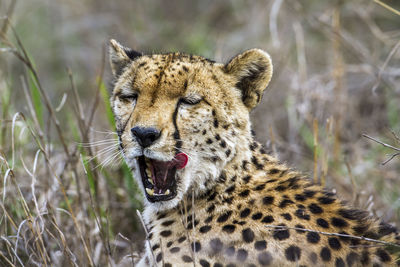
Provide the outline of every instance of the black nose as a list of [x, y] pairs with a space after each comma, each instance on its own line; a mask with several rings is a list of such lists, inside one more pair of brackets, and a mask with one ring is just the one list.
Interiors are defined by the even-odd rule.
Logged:
[[161, 133], [157, 129], [149, 127], [135, 127], [131, 129], [132, 134], [134, 135], [139, 143], [143, 148], [146, 147], [150, 146], [152, 144], [160, 137]]

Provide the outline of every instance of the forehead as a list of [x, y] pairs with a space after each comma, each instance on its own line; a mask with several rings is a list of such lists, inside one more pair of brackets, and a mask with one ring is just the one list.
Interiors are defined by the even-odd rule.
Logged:
[[188, 86], [196, 82], [200, 82], [204, 83], [213, 73], [216, 65], [214, 62], [198, 56], [181, 54], [182, 53], [171, 53], [167, 54], [147, 55], [140, 58], [135, 61], [132, 66], [132, 74], [133, 78], [132, 85], [134, 89], [144, 93], [152, 93], [156, 92], [172, 98], [180, 96], [186, 93]]

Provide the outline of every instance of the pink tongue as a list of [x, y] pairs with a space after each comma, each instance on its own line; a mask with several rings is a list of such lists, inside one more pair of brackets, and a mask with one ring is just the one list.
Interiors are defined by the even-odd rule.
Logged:
[[188, 160], [188, 156], [184, 153], [178, 153], [174, 158], [175, 164], [177, 165], [175, 165], [177, 169], [181, 169], [185, 167], [187, 164]]

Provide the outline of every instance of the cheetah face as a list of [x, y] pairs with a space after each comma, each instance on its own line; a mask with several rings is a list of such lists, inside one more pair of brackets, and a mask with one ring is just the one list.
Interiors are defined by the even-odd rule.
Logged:
[[255, 49], [247, 51], [236, 57], [226, 64], [218, 64], [198, 56], [184, 55], [179, 53], [144, 55], [122, 46], [112, 39], [110, 45], [110, 56], [111, 66], [115, 80], [111, 101], [121, 148], [126, 162], [133, 172], [146, 197], [145, 203], [160, 208], [171, 208], [176, 206], [185, 194], [193, 192], [200, 193], [214, 183], [219, 182], [217, 178], [226, 164], [233, 160], [238, 153], [238, 148], [250, 135], [249, 112], [260, 100], [263, 91], [271, 78], [272, 70], [269, 56], [261, 50]]

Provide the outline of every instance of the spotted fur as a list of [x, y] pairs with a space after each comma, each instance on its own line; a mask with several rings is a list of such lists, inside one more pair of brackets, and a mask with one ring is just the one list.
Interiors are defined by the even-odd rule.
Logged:
[[[260, 102], [262, 94], [272, 77], [272, 65], [269, 55], [260, 49], [249, 50], [235, 57], [226, 64], [221, 64], [196, 56], [178, 53], [158, 54], [142, 54], [124, 47], [112, 39], [110, 47], [110, 56], [115, 82], [111, 101], [117, 124], [117, 129], [126, 162], [132, 170], [136, 178], [140, 177], [136, 157], [142, 153], [147, 157], [170, 161], [177, 152], [185, 152], [190, 158], [186, 167], [176, 172], [177, 196], [171, 200], [152, 203], [145, 198], [144, 220], [149, 233], [149, 243], [146, 242], [146, 250], [138, 266], [213, 266], [398, 266], [398, 257], [387, 245], [351, 236], [363, 237], [399, 244], [399, 237], [395, 228], [368, 216], [366, 212], [357, 210], [345, 205], [332, 193], [311, 182], [299, 173], [290, 169], [269, 154], [254, 140], [250, 130], [249, 112]], [[136, 126], [155, 127], [161, 131], [161, 135], [155, 143], [143, 150], [132, 135], [130, 129]], [[139, 178], [137, 183], [144, 189]]]

